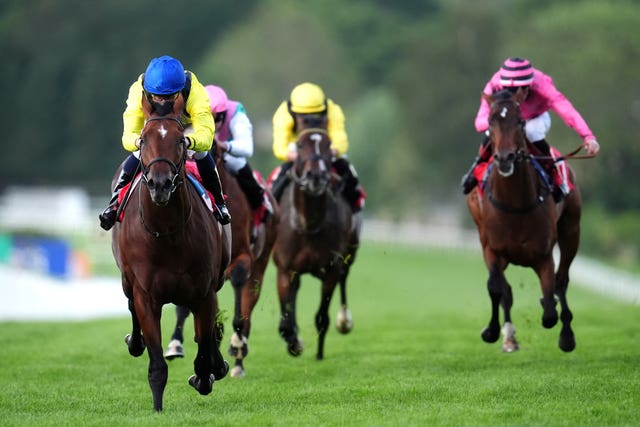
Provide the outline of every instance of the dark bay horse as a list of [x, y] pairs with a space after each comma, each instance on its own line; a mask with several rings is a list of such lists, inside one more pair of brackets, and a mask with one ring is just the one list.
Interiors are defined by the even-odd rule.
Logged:
[[198, 344], [198, 351], [194, 361], [195, 374], [189, 378], [189, 384], [204, 395], [211, 393], [214, 380], [225, 378], [229, 368], [217, 347], [215, 321], [218, 309], [216, 292], [222, 287], [224, 270], [229, 260], [229, 248], [224, 244], [222, 231], [213, 215], [202, 202], [197, 193], [185, 179], [186, 149], [180, 115], [184, 102], [180, 96], [169, 114], [158, 115], [144, 96], [143, 107], [146, 119], [141, 135], [140, 153], [142, 181], [132, 190], [130, 200], [124, 207], [124, 219], [114, 227], [112, 247], [116, 262], [122, 274], [123, 290], [129, 301], [133, 330], [125, 339], [130, 354], [138, 358], [147, 349], [149, 357], [148, 379], [152, 393], [154, 410], [161, 411], [163, 406], [163, 394], [168, 375], [168, 368], [163, 356], [160, 319], [163, 305], [169, 303], [179, 304], [188, 307], [194, 314], [195, 340]]
[[[279, 215], [276, 202], [270, 192], [265, 189], [265, 193], [270, 200], [274, 210], [273, 215], [265, 222], [260, 224], [255, 235], [252, 230], [254, 226], [253, 211], [245, 194], [237, 180], [226, 168], [222, 159], [222, 153], [217, 152], [217, 166], [224, 191], [228, 198], [226, 202], [232, 218], [232, 235], [231, 261], [226, 270], [225, 278], [230, 280], [234, 290], [235, 299], [233, 325], [234, 332], [230, 341], [229, 354], [235, 358], [235, 364], [231, 371], [231, 377], [243, 377], [245, 373], [243, 362], [249, 351], [248, 342], [251, 326], [251, 314], [259, 298], [265, 273], [276, 237], [276, 227], [279, 220]], [[177, 319], [172, 340], [164, 355], [169, 359], [183, 357], [182, 336], [182, 329], [189, 310], [183, 307], [176, 307]]]
[[331, 171], [331, 141], [325, 129], [312, 129], [301, 130], [297, 143], [297, 158], [291, 169], [292, 180], [284, 190], [280, 203], [280, 219], [273, 257], [277, 270], [277, 284], [281, 310], [279, 333], [287, 344], [288, 352], [295, 357], [302, 353], [303, 345], [299, 337], [296, 319], [296, 299], [302, 274], [309, 273], [322, 281], [320, 306], [315, 316], [315, 324], [318, 334], [318, 346], [316, 357], [320, 361], [324, 356], [324, 342], [329, 324], [328, 310], [335, 287], [339, 282], [341, 294], [341, 307], [338, 314], [337, 326], [340, 333], [348, 333], [352, 327], [351, 315], [346, 305], [346, 280], [359, 245], [360, 215], [353, 215], [350, 206], [341, 194], [341, 180]]
[[[575, 347], [575, 338], [571, 328], [572, 314], [568, 306], [566, 296], [569, 280], [569, 268], [578, 250], [580, 233], [581, 197], [578, 187], [556, 206], [548, 182], [538, 170], [536, 157], [530, 154], [519, 107], [519, 99], [515, 99], [504, 92], [486, 98], [491, 107], [489, 120], [493, 159], [481, 197], [477, 188], [467, 195], [467, 204], [478, 230], [484, 258], [489, 274], [487, 285], [491, 303], [491, 317], [488, 325], [481, 334], [483, 341], [490, 343], [496, 342], [500, 336], [499, 306], [502, 305], [504, 316], [503, 335], [503, 351], [510, 352], [518, 349], [510, 313], [513, 301], [512, 290], [503, 273], [509, 264], [531, 267], [539, 277], [542, 293], [541, 303], [543, 308], [542, 325], [546, 328], [551, 328], [557, 324], [556, 295], [561, 305], [560, 319], [562, 323], [559, 339], [559, 348], [570, 353]], [[552, 252], [556, 242], [561, 253], [557, 272]]]

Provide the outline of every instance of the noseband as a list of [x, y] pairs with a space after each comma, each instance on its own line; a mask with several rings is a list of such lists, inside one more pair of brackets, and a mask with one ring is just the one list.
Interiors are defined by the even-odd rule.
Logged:
[[[158, 157], [154, 158], [145, 165], [141, 156], [140, 160], [142, 168], [142, 180], [145, 185], [148, 185], [148, 176], [151, 166], [156, 163], [167, 163], [169, 166], [173, 175], [170, 192], [173, 193], [182, 184], [181, 173], [186, 161], [186, 150], [184, 150], [183, 155], [178, 165], [177, 165], [171, 160], [165, 157]], [[184, 126], [177, 118], [165, 116], [158, 117], [154, 117], [150, 118], [145, 121], [145, 126], [152, 121], [169, 120], [174, 121], [178, 124], [181, 130], [184, 131]], [[140, 144], [144, 144], [144, 139]]]

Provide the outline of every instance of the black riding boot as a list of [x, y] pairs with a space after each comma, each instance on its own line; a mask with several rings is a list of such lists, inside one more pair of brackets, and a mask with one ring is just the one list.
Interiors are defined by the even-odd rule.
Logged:
[[279, 174], [276, 178], [271, 185], [271, 190], [273, 195], [275, 199], [279, 202], [283, 192], [290, 180], [289, 179], [288, 171], [290, 170], [293, 165], [293, 162], [286, 162], [281, 165]]
[[242, 190], [246, 195], [251, 207], [254, 211], [258, 210], [264, 203], [266, 210], [263, 220], [264, 222], [271, 215], [273, 214], [273, 209], [265, 195], [264, 189], [257, 181], [248, 162], [246, 165], [237, 172], [236, 178]]
[[107, 208], [99, 215], [100, 225], [104, 230], [110, 230], [114, 225], [117, 219], [118, 203], [118, 197], [121, 189], [131, 182], [133, 175], [131, 175], [122, 170], [119, 176]]
[[221, 184], [216, 166], [210, 152], [203, 159], [196, 159], [196, 165], [202, 179], [204, 187], [213, 194], [215, 204], [217, 209], [214, 211], [214, 215], [221, 225], [227, 225], [231, 220], [231, 218], [225, 203]]
[[361, 190], [358, 177], [353, 165], [350, 164], [346, 158], [338, 158], [333, 162], [333, 166], [344, 181], [343, 193], [354, 213], [358, 212], [362, 208], [357, 203], [361, 196]]
[[484, 136], [479, 151], [467, 173], [462, 177], [461, 184], [463, 190], [463, 194], [466, 195], [471, 192], [478, 182], [473, 173], [474, 170], [479, 163], [488, 161], [491, 155], [491, 147], [489, 143], [490, 141], [489, 137]]
[[[552, 193], [554, 200], [557, 203], [561, 201], [565, 196], [565, 194], [562, 189], [556, 183], [554, 179], [554, 175], [556, 164], [552, 159], [539, 161], [540, 163], [546, 171], [548, 178], [551, 183], [553, 188]], [[550, 146], [545, 138], [531, 143], [541, 154], [543, 156], [551, 158]]]

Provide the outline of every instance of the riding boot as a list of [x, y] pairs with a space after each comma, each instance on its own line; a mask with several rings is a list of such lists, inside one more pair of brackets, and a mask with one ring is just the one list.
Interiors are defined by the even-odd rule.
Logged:
[[279, 202], [283, 192], [286, 187], [290, 181], [288, 173], [292, 166], [293, 166], [293, 162], [284, 162], [280, 167], [280, 171], [278, 175], [271, 185], [271, 190], [273, 195], [275, 199]]
[[567, 167], [566, 166], [564, 161], [557, 162], [552, 158], [554, 157], [550, 146], [546, 140], [543, 139], [532, 143], [538, 151], [539, 150], [542, 155], [549, 158], [541, 162], [545, 169], [553, 184], [553, 198], [556, 203], [560, 202], [563, 198], [569, 194], [570, 188], [566, 180], [566, 175], [561, 168]]
[[473, 173], [476, 167], [482, 162], [486, 162], [490, 159], [492, 150], [491, 151], [490, 138], [485, 135], [479, 149], [478, 154], [475, 158], [471, 166], [467, 172], [462, 178], [461, 183], [463, 190], [463, 194], [465, 195], [471, 192], [478, 183], [476, 178]]
[[363, 196], [363, 191], [359, 183], [358, 177], [354, 167], [346, 158], [338, 158], [333, 161], [333, 166], [344, 181], [343, 193], [354, 213], [360, 211], [364, 203]]
[[265, 210], [262, 216], [262, 222], [266, 221], [273, 213], [273, 209], [267, 197], [266, 198], [264, 189], [256, 179], [248, 162], [244, 167], [238, 170], [236, 177], [241, 188], [249, 201], [252, 210], [257, 211], [264, 205]]
[[218, 172], [211, 153], [207, 153], [207, 155], [201, 159], [196, 159], [196, 163], [198, 171], [202, 179], [204, 187], [213, 194], [215, 204], [217, 209], [214, 211], [214, 215], [221, 225], [226, 225], [231, 221], [231, 217], [228, 211], [224, 198]]
[[99, 215], [100, 225], [104, 230], [110, 230], [114, 225], [117, 220], [118, 200], [120, 190], [130, 183], [134, 176], [140, 163], [138, 158], [132, 154], [122, 163], [122, 168], [117, 181], [108, 205], [104, 211]]

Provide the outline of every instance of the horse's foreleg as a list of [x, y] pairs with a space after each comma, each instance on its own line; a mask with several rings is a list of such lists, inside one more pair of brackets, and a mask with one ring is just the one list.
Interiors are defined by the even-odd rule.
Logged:
[[302, 354], [303, 348], [302, 342], [298, 336], [298, 329], [296, 319], [296, 302], [297, 294], [300, 284], [300, 278], [298, 274], [294, 272], [290, 274], [278, 268], [278, 277], [277, 281], [278, 293], [280, 302], [281, 316], [279, 327], [279, 334], [287, 344], [287, 349], [290, 355], [294, 356], [298, 356]]
[[198, 348], [197, 354], [194, 360], [194, 372], [196, 373], [189, 378], [189, 384], [195, 388], [200, 394], [205, 395], [210, 394], [215, 380], [219, 380], [225, 377], [228, 371], [228, 364], [224, 360], [217, 345], [215, 344], [217, 336], [215, 318], [217, 311], [217, 297], [213, 290], [207, 300], [194, 311], [194, 329], [196, 332], [195, 338]]
[[504, 321], [502, 329], [503, 340], [502, 349], [503, 352], [513, 352], [518, 350], [519, 346], [515, 337], [515, 328], [512, 323], [511, 318], [511, 310], [513, 303], [512, 289], [505, 277], [504, 282], [504, 290], [501, 301], [504, 315]]
[[140, 325], [136, 312], [134, 303], [132, 299], [129, 299], [128, 303], [128, 307], [131, 314], [132, 324], [132, 333], [125, 336], [125, 342], [127, 345], [129, 353], [134, 357], [138, 357], [143, 354], [145, 348], [145, 344], [144, 340], [142, 336]]
[[566, 297], [569, 281], [569, 269], [577, 252], [579, 244], [579, 234], [580, 230], [579, 223], [580, 210], [572, 209], [568, 207], [558, 223], [558, 244], [560, 251], [560, 263], [555, 278], [555, 292], [559, 299], [561, 307], [560, 317], [562, 324], [559, 340], [559, 347], [564, 351], [569, 352], [575, 349], [576, 344], [574, 335], [571, 326], [573, 316], [571, 310], [569, 309]]
[[184, 358], [184, 353], [183, 344], [184, 340], [183, 335], [183, 330], [186, 318], [189, 316], [190, 310], [184, 306], [176, 306], [176, 325], [169, 344], [165, 352], [164, 357], [169, 360], [172, 360], [177, 357]]
[[330, 275], [324, 279], [322, 285], [320, 305], [315, 317], [315, 324], [318, 335], [318, 348], [316, 356], [316, 360], [322, 360], [324, 357], [324, 344], [330, 321], [329, 320], [328, 312], [333, 293], [336, 286], [336, 278]]
[[346, 275], [340, 279], [339, 285], [340, 287], [340, 292], [341, 304], [336, 317], [336, 327], [338, 331], [342, 334], [346, 334], [350, 332], [353, 328], [353, 321], [351, 313], [347, 306], [346, 291]]
[[558, 316], [556, 308], [556, 301], [554, 293], [555, 288], [554, 261], [552, 255], [550, 254], [545, 261], [535, 268], [535, 270], [540, 280], [542, 292], [541, 304], [543, 308], [542, 323], [543, 327], [548, 328], [552, 328], [558, 322]]
[[235, 263], [231, 268], [230, 279], [234, 293], [234, 311], [233, 326], [234, 332], [231, 337], [229, 349], [229, 355], [235, 358], [235, 364], [230, 376], [234, 377], [244, 377], [243, 359], [248, 353], [247, 341], [244, 331], [246, 321], [244, 309], [246, 299], [251, 297], [246, 295], [245, 288], [252, 285], [247, 282], [250, 271], [248, 265], [251, 260], [247, 259]]
[[500, 333], [499, 312], [500, 304], [504, 290], [504, 285], [503, 270], [495, 263], [491, 264], [489, 277], [487, 283], [487, 287], [491, 302], [491, 317], [488, 326], [482, 331], [481, 336], [484, 341], [488, 343], [494, 343], [499, 339]]
[[163, 393], [167, 382], [168, 374], [168, 367], [164, 359], [161, 342], [161, 331], [160, 327], [161, 307], [152, 306], [141, 296], [134, 298], [135, 304], [135, 309], [145, 338], [147, 350], [149, 357], [148, 380], [152, 392], [154, 409], [161, 412], [163, 404]]

